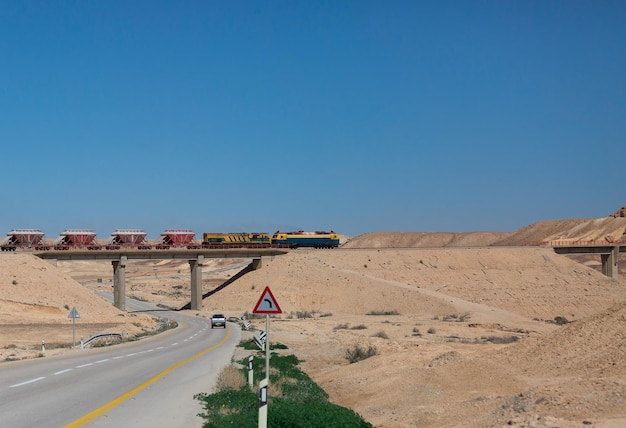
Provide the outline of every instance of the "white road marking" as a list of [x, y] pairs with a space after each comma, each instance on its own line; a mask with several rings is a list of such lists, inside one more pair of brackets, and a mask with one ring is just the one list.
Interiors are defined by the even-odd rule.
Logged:
[[77, 368], [81, 368], [93, 365], [95, 363], [88, 363], [86, 364], [81, 365], [75, 367]]
[[54, 373], [54, 375], [58, 375], [63, 374], [72, 370], [73, 369], [64, 369], [66, 370], [62, 370]]
[[40, 377], [33, 379], [20, 383], [9, 386], [12, 388], [15, 387], [19, 387], [25, 385], [36, 382], [40, 380], [45, 379], [45, 377]]

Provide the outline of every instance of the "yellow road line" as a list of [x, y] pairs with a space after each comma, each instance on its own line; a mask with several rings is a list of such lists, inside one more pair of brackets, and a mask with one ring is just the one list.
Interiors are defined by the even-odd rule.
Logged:
[[155, 382], [174, 370], [189, 362], [194, 360], [215, 349], [223, 345], [230, 337], [231, 329], [228, 325], [227, 334], [220, 342], [213, 346], [204, 350], [197, 354], [173, 365], [147, 381], [99, 408], [91, 412], [71, 423], [65, 426], [65, 428], [75, 428], [83, 426], [98, 417], [114, 408], [137, 393]]

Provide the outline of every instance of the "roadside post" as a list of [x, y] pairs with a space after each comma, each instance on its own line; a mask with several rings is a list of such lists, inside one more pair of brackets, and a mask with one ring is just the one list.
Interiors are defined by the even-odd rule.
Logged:
[[266, 314], [265, 348], [266, 358], [266, 362], [265, 379], [260, 382], [259, 419], [258, 428], [267, 428], [267, 389], [269, 382], [270, 360], [270, 314], [281, 314], [282, 311], [271, 291], [269, 287], [266, 286], [253, 311], [256, 314]]
[[253, 356], [249, 356], [248, 363], [248, 383], [250, 388], [254, 387], [253, 386]]
[[268, 410], [267, 405], [267, 401], [268, 377], [260, 381], [259, 386], [260, 384], [259, 395], [259, 407], [258, 428], [267, 428]]
[[75, 347], [75, 320], [80, 317], [79, 313], [77, 311], [76, 307], [73, 307], [68, 316], [68, 318], [71, 318], [72, 320], [73, 339], [73, 343], [72, 347]]

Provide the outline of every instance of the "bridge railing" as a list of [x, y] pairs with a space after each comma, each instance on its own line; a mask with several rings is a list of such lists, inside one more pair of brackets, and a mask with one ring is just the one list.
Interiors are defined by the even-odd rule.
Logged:
[[549, 246], [553, 247], [564, 246], [603, 246], [622, 245], [626, 245], [626, 240], [622, 239], [616, 241], [600, 240], [550, 240], [534, 242], [530, 242], [525, 244], [527, 246]]

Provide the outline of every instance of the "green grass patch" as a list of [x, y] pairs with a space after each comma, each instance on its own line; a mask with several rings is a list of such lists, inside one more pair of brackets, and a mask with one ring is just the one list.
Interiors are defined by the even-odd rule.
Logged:
[[[268, 426], [290, 428], [331, 428], [356, 427], [372, 428], [372, 425], [365, 421], [356, 413], [350, 409], [339, 406], [329, 402], [327, 393], [311, 380], [308, 375], [299, 369], [298, 365], [300, 361], [293, 355], [280, 356], [272, 352], [270, 359], [270, 369], [268, 407]], [[258, 387], [250, 391], [247, 385], [236, 390], [227, 389], [211, 394], [200, 393], [194, 397], [202, 402], [203, 412], [198, 415], [204, 420], [203, 427], [208, 428], [234, 427], [239, 428], [256, 428], [258, 424]], [[255, 377], [264, 378], [265, 358], [261, 353], [254, 356]], [[247, 376], [247, 357], [240, 362], [246, 369], [240, 369], [241, 378]]]

